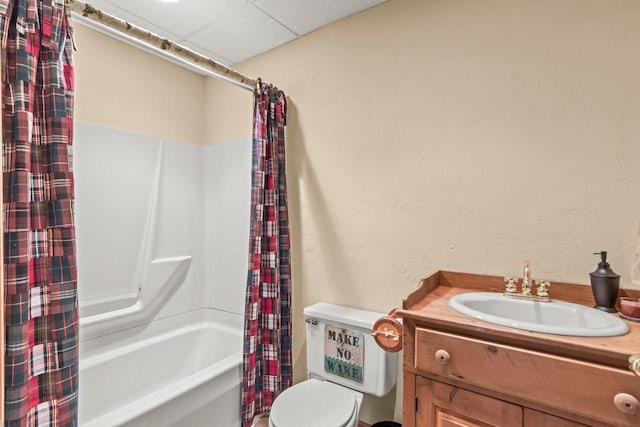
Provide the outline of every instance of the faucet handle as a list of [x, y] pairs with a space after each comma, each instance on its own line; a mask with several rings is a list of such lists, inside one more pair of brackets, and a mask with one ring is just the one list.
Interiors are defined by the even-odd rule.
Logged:
[[504, 280], [507, 284], [505, 290], [505, 294], [515, 294], [517, 291], [517, 287], [516, 283], [517, 283], [519, 279], [512, 277], [505, 277]]
[[550, 281], [546, 281], [542, 280], [544, 281], [535, 281], [538, 286], [537, 291], [537, 295], [541, 297], [547, 297], [550, 295], [549, 294], [548, 290], [550, 286]]

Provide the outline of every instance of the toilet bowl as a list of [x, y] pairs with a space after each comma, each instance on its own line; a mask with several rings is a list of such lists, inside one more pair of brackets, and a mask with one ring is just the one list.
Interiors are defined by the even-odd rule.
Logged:
[[357, 427], [359, 414], [364, 394], [371, 394], [379, 397], [387, 394], [396, 383], [396, 373], [397, 353], [386, 353], [376, 345], [371, 333], [375, 321], [385, 314], [325, 303], [317, 303], [304, 309], [306, 328], [307, 366], [309, 379], [299, 383], [282, 392], [274, 401], [269, 417], [269, 427]]
[[274, 403], [272, 407], [269, 419], [269, 427], [298, 427], [302, 426], [309, 427], [356, 427], [358, 423], [358, 414], [363, 397], [362, 393], [329, 382], [316, 379], [310, 379], [297, 384], [281, 393]]

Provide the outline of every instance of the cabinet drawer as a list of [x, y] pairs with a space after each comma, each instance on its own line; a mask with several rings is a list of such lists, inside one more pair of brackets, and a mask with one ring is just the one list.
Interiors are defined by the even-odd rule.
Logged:
[[[630, 372], [599, 365], [454, 335], [416, 327], [415, 367], [419, 370], [446, 380], [451, 379], [495, 392], [501, 395], [559, 410], [569, 414], [576, 414], [615, 426], [640, 426], [640, 408], [634, 413], [627, 413], [634, 408], [625, 408], [625, 404], [634, 406], [627, 400], [640, 399], [640, 379]], [[613, 401], [618, 395], [618, 407]]]

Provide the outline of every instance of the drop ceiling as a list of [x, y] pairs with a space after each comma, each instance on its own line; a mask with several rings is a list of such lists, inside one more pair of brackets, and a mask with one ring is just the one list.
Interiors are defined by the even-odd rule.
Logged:
[[182, 0], [171, 3], [159, 0], [88, 0], [87, 2], [96, 8], [151, 31], [159, 35], [188, 47], [225, 65], [230, 66], [295, 39], [330, 23], [381, 3], [386, 0]]

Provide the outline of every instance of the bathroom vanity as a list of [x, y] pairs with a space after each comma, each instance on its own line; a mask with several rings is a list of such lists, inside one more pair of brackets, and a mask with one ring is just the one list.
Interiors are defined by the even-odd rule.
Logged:
[[[506, 284], [502, 277], [440, 271], [424, 279], [403, 301], [403, 308], [397, 312], [403, 319], [404, 362], [403, 427], [517, 426], [536, 427], [595, 426], [640, 426], [640, 378], [629, 369], [629, 356], [640, 354], [640, 323], [628, 322], [629, 332], [624, 335], [607, 337], [580, 337], [531, 332], [478, 320], [451, 309], [448, 305], [449, 299], [461, 293], [485, 291], [503, 293]], [[593, 306], [593, 298], [589, 286], [551, 282], [550, 289], [551, 299]], [[623, 289], [620, 296], [638, 296], [638, 292]]]

